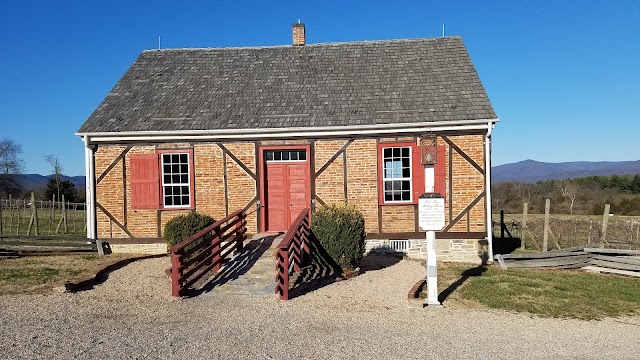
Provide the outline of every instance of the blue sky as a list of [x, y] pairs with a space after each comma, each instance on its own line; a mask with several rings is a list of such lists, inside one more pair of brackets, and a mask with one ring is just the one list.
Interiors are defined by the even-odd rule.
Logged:
[[143, 49], [157, 48], [159, 35], [164, 48], [249, 46], [291, 44], [291, 24], [299, 19], [307, 25], [307, 43], [427, 37], [441, 36], [443, 22], [448, 35], [462, 36], [501, 122], [494, 129], [493, 165], [529, 159], [552, 162], [573, 161], [640, 160], [638, 141], [640, 129], [640, 0], [597, 1], [265, 1], [49, 1], [3, 0], [0, 5], [0, 139], [9, 138], [21, 144], [27, 173], [51, 173], [43, 155], [52, 153], [59, 157], [67, 175], [84, 175], [83, 143], [74, 134]]

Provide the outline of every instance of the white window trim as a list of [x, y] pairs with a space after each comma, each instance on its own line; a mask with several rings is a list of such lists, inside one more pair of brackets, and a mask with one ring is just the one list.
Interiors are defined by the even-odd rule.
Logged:
[[[382, 191], [383, 203], [388, 204], [408, 204], [413, 203], [413, 170], [412, 166], [413, 162], [412, 155], [412, 148], [409, 146], [384, 146], [381, 153], [382, 159]], [[385, 171], [385, 162], [384, 149], [393, 149], [395, 148], [401, 148], [399, 149], [408, 148], [409, 150], [409, 177], [393, 178], [387, 179]], [[386, 200], [385, 183], [388, 181], [409, 181], [409, 193], [410, 197], [409, 200]]]
[[[161, 169], [162, 204], [162, 208], [171, 209], [180, 209], [178, 208], [191, 209], [192, 205], [193, 198], [192, 193], [193, 190], [191, 184], [191, 157], [189, 152], [165, 152], [160, 154], [161, 159], [160, 163]], [[181, 155], [183, 154], [187, 155], [187, 163], [188, 167], [187, 176], [187, 184], [180, 183], [179, 185], [175, 184], [165, 184], [164, 175], [165, 175], [164, 166], [164, 155]], [[166, 193], [165, 186], [187, 186], [189, 190], [189, 205], [166, 205], [165, 202]]]
[[[305, 150], [297, 149], [293, 149], [295, 150], [265, 150], [265, 161], [269, 163], [274, 163], [293, 162], [298, 162], [302, 163], [307, 161], [309, 157]], [[277, 160], [273, 159], [271, 160], [267, 159], [267, 153], [270, 152], [286, 152], [304, 152], [305, 154], [305, 159], [303, 160]]]

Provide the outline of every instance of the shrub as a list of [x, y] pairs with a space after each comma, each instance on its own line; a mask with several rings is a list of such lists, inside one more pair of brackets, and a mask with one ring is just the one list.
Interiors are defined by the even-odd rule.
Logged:
[[357, 267], [364, 254], [366, 233], [364, 229], [364, 215], [352, 205], [330, 205], [317, 210], [312, 217], [312, 232], [318, 240], [320, 244], [334, 260], [337, 264], [346, 269], [353, 269]]
[[164, 235], [165, 239], [169, 248], [193, 235], [207, 226], [214, 223], [214, 219], [207, 215], [200, 214], [195, 212], [192, 212], [187, 215], [180, 215], [172, 219], [165, 224]]

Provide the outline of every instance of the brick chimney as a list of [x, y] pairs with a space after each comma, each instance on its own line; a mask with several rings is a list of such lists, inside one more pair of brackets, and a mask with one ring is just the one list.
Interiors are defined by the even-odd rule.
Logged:
[[293, 36], [293, 46], [304, 46], [306, 42], [305, 31], [305, 25], [299, 22], [297, 24], [293, 24], [292, 32]]

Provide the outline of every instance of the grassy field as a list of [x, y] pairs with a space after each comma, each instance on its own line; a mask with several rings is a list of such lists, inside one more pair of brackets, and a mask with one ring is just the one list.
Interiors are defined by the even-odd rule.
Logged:
[[[31, 217], [31, 208], [21, 207], [17, 209], [14, 208], [10, 210], [6, 208], [2, 209], [0, 216], [1, 227], [0, 232], [1, 235], [27, 235], [28, 228]], [[76, 209], [73, 207], [67, 211], [67, 232], [65, 233], [63, 225], [61, 225], [57, 235], [79, 236], [81, 237], [86, 236], [85, 223], [85, 211], [82, 209]], [[50, 208], [37, 208], [39, 235], [56, 235], [56, 229], [62, 217], [60, 209], [56, 209], [53, 213]], [[35, 235], [35, 230], [32, 228], [31, 235]]]
[[438, 284], [440, 292], [450, 293], [443, 302], [444, 306], [485, 307], [517, 312], [525, 312], [542, 316], [590, 320], [627, 315], [640, 314], [640, 279], [628, 278], [609, 275], [593, 274], [581, 271], [560, 270], [556, 271], [542, 270], [500, 270], [490, 267], [485, 269], [463, 264], [444, 263], [438, 265]]
[[113, 254], [108, 256], [88, 255], [42, 256], [36, 256], [13, 259], [0, 259], [0, 295], [13, 294], [29, 294], [50, 292], [54, 287], [62, 285], [68, 281], [76, 281], [95, 275], [98, 270], [108, 265], [132, 256], [124, 254]]

